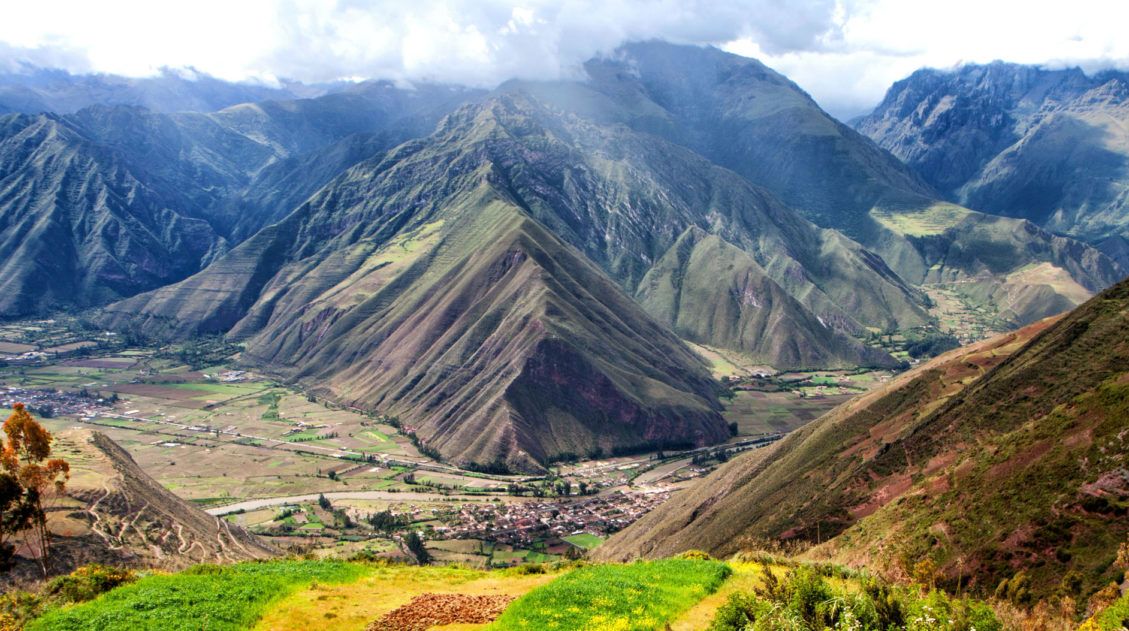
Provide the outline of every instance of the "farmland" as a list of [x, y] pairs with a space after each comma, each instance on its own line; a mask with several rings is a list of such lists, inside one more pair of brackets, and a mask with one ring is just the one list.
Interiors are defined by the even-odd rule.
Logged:
[[[129, 346], [119, 337], [85, 328], [77, 321], [62, 319], [0, 324], [0, 409], [22, 400], [55, 432], [79, 425], [102, 431], [128, 451], [136, 462], [168, 489], [204, 508], [223, 508], [227, 518], [275, 541], [285, 549], [333, 557], [361, 552], [393, 558], [404, 557], [398, 539], [411, 529], [423, 533], [436, 559], [484, 568], [556, 560], [588, 551], [603, 538], [631, 522], [680, 485], [709, 472], [725, 455], [716, 449], [613, 457], [556, 465], [544, 476], [502, 476], [464, 471], [424, 456], [389, 418], [323, 401], [239, 364], [239, 347], [210, 337], [165, 347]], [[816, 418], [824, 411], [884, 378], [878, 373], [799, 373], [773, 376], [766, 387], [738, 357], [743, 369], [729, 381], [737, 391], [727, 403], [726, 418], [738, 428], [726, 453], [752, 448], [766, 436], [776, 437]], [[385, 532], [366, 527], [366, 518], [381, 510], [407, 519], [398, 530]], [[332, 498], [331, 512], [316, 506], [320, 493]], [[495, 520], [512, 526], [495, 529]]]
[[715, 592], [732, 572], [727, 565], [714, 561], [679, 559], [668, 559], [624, 565], [602, 565], [578, 569], [545, 586], [535, 589], [511, 605], [492, 627], [501, 631], [515, 629], [578, 629], [601, 628], [645, 631], [660, 628], [709, 594]]
[[[26, 628], [32, 631], [83, 629], [110, 631], [141, 628], [180, 629], [323, 629], [331, 631], [429, 628], [440, 609], [451, 629], [605, 629], [693, 631], [736, 631], [740, 629], [898, 628], [997, 631], [1004, 628], [987, 602], [949, 595], [920, 585], [899, 586], [844, 567], [762, 555], [718, 561], [692, 551], [681, 557], [621, 564], [555, 563], [485, 571], [456, 565], [420, 566], [368, 561], [281, 560], [243, 563], [229, 566], [197, 565], [177, 574], [151, 573], [130, 576], [98, 597], [96, 591], [71, 601], [39, 600], [34, 593], [0, 601], [0, 621], [12, 613], [32, 618]], [[1092, 629], [1116, 629], [1125, 611], [1125, 598], [1094, 616]], [[443, 604], [461, 601], [474, 604], [460, 609]], [[947, 622], [929, 624], [930, 616]]]
[[152, 628], [175, 629], [207, 628], [212, 629], [245, 629], [261, 617], [271, 602], [301, 587], [307, 587], [313, 582], [329, 584], [356, 580], [367, 572], [364, 566], [339, 562], [284, 562], [246, 563], [228, 567], [214, 566], [197, 566], [179, 574], [147, 576], [132, 584], [119, 588], [88, 604], [52, 612], [29, 625], [29, 630], [129, 629]]

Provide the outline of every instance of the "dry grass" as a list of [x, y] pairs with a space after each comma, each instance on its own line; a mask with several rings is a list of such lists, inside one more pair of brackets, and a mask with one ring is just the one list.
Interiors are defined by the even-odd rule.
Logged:
[[[353, 583], [317, 586], [294, 594], [272, 606], [270, 612], [260, 620], [255, 629], [286, 631], [292, 629], [361, 630], [378, 618], [410, 602], [414, 597], [424, 593], [456, 593], [470, 595], [498, 595], [519, 596], [556, 578], [553, 573], [524, 575], [507, 572], [489, 572], [451, 567], [435, 567], [389, 566], [376, 569], [369, 575]], [[477, 628], [482, 625], [459, 625], [459, 628]]]

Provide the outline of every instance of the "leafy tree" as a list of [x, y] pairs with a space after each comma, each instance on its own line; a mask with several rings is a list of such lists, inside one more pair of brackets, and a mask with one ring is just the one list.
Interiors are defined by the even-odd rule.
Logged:
[[65, 484], [69, 477], [69, 465], [64, 459], [50, 459], [53, 438], [31, 415], [21, 403], [13, 405], [13, 412], [2, 427], [7, 440], [0, 454], [0, 468], [9, 476], [13, 476], [22, 490], [25, 508], [29, 513], [27, 525], [23, 528], [30, 531], [29, 543], [38, 547], [40, 567], [45, 578], [48, 572], [47, 567], [50, 548], [50, 537], [44, 505], [44, 500], [52, 489], [58, 494], [65, 490]]
[[[25, 530], [29, 527], [33, 511], [33, 507], [24, 491], [23, 487], [16, 476], [6, 471], [0, 471], [0, 571], [10, 570], [16, 547], [11, 543], [11, 539], [16, 533]], [[0, 438], [0, 454], [5, 446]]]
[[319, 506], [324, 510], [328, 511], [332, 510], [332, 504], [330, 500], [323, 495], [325, 494], [319, 494], [318, 501]]
[[426, 548], [422, 539], [416, 531], [411, 531], [405, 538], [405, 545], [420, 565], [425, 565], [430, 563], [432, 558], [429, 552]]

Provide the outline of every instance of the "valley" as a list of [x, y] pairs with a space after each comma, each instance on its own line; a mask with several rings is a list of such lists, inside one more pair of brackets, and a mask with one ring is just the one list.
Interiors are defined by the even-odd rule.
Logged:
[[393, 418], [339, 406], [239, 365], [239, 347], [210, 336], [161, 346], [131, 346], [125, 337], [90, 328], [82, 320], [61, 316], [55, 319], [9, 322], [0, 331], [0, 408], [17, 401], [26, 403], [51, 431], [63, 436], [78, 429], [99, 431], [113, 440], [166, 489], [283, 549], [333, 557], [361, 554], [390, 559], [404, 558], [403, 537], [414, 530], [426, 533], [429, 549], [436, 560], [486, 568], [578, 558], [670, 497], [671, 493], [744, 451], [768, 445], [844, 401], [891, 378], [892, 371], [777, 372], [746, 365], [723, 378], [733, 393], [725, 401], [724, 417], [734, 428], [729, 441], [712, 447], [664, 450], [555, 463], [548, 475], [497, 474], [462, 469], [420, 452], [410, 433]]
[[[0, 421], [0, 631], [319, 629], [382, 631], [1125, 631], [1129, 614], [1129, 73], [1110, 67], [1056, 69], [1003, 62], [920, 69], [892, 85], [876, 108], [848, 122], [806, 91], [809, 58], [839, 55], [865, 13], [846, 1], [808, 34], [809, 15], [774, 25], [775, 5], [728, 7], [742, 40], [722, 41], [712, 3], [651, 7], [643, 29], [628, 28], [612, 15], [634, 3], [548, 15], [546, 5], [466, 7], [440, 0], [436, 14], [397, 25], [420, 8], [349, 2], [348, 27], [308, 19], [286, 31], [309, 40], [302, 73], [338, 73], [304, 83], [267, 70], [293, 64], [266, 52], [254, 61], [256, 80], [228, 82], [190, 68], [152, 67], [145, 78], [37, 67], [0, 36]], [[552, 21], [579, 22], [598, 16], [602, 36], [575, 37]], [[452, 48], [419, 49], [438, 13]], [[308, 8], [281, 4], [261, 36]], [[643, 37], [670, 19], [696, 35]], [[796, 74], [801, 83], [738, 51], [752, 51]], [[381, 33], [341, 48], [373, 18]], [[846, 71], [831, 77], [840, 90], [861, 90]], [[372, 54], [354, 67], [337, 68], [356, 48]], [[527, 59], [512, 56], [516, 41], [539, 44]], [[782, 28], [789, 42], [760, 41], [762, 31]]]

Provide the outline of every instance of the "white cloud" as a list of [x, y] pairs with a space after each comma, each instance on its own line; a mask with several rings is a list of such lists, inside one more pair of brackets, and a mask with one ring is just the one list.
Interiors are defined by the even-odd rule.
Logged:
[[192, 2], [39, 0], [6, 7], [0, 26], [0, 60], [23, 59], [37, 64], [138, 76], [155, 74], [162, 67], [191, 67], [228, 80], [292, 78], [311, 82], [351, 78], [429, 79], [488, 87], [510, 77], [549, 78], [572, 75], [583, 60], [630, 40], [660, 38], [683, 43], [714, 44], [758, 58], [793, 78], [836, 114], [850, 114], [874, 105], [891, 82], [922, 66], [947, 67], [963, 61], [1004, 60], [1033, 63], [1129, 66], [1129, 40], [1120, 33], [1129, 21], [1129, 3], [1124, 0], [1072, 0], [1068, 2], [984, 0], [811, 0], [780, 2], [773, 0], [516, 0], [196, 0]]
[[799, 83], [821, 103], [843, 117], [863, 112], [876, 104], [890, 84], [923, 67], [948, 68], [964, 63], [986, 63], [996, 60], [1059, 67], [1079, 65], [1088, 70], [1112, 67], [1129, 68], [1129, 39], [1123, 34], [1129, 21], [1129, 3], [1122, 0], [1072, 0], [1068, 2], [1041, 0], [860, 0], [840, 3], [835, 26], [836, 40], [816, 49], [788, 51], [782, 54], [765, 54], [754, 39], [744, 38], [725, 44], [726, 50], [757, 57]]

